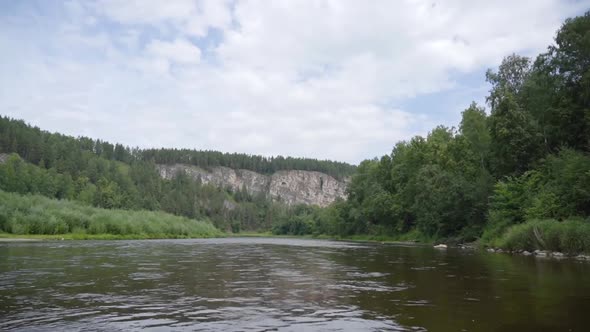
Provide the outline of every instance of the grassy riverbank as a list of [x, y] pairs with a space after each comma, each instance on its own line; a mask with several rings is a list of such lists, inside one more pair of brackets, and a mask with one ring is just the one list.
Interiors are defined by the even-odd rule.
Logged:
[[547, 220], [534, 220], [509, 227], [499, 235], [489, 234], [484, 233], [481, 243], [484, 246], [500, 248], [507, 250], [525, 250], [529, 251], [542, 250], [556, 251], [568, 254], [590, 253], [590, 221], [586, 221], [582, 219], [575, 219], [559, 221], [549, 219]]
[[[208, 222], [195, 220], [160, 212], [144, 211], [111, 210], [92, 207], [71, 201], [50, 199], [39, 195], [22, 195], [0, 191], [0, 241], [37, 240], [108, 240], [141, 239], [194, 238], [221, 237], [264, 237], [320, 239], [377, 242], [413, 242], [432, 244], [437, 239], [427, 238], [416, 232], [403, 234], [399, 236], [369, 235], [336, 236], [332, 235], [279, 235], [268, 232], [256, 233], [241, 233], [227, 234], [220, 231]], [[544, 250], [557, 251], [569, 254], [590, 253], [590, 222], [580, 219], [573, 219], [560, 222], [553, 220], [536, 220], [512, 226], [500, 232], [486, 232], [480, 241], [481, 246], [495, 247], [507, 250]]]
[[0, 233], [0, 242], [7, 242], [48, 241], [71, 240], [144, 240], [167, 239], [180, 239], [203, 238], [210, 238], [223, 237], [218, 235], [208, 236], [182, 236], [167, 234], [128, 234], [124, 235], [108, 234], [97, 234], [77, 233], [55, 234], [52, 235], [48, 234], [20, 234]]
[[116, 210], [97, 208], [66, 200], [56, 200], [37, 195], [22, 195], [0, 191], [0, 231], [4, 233], [0, 237], [26, 237], [48, 239], [139, 239], [162, 238], [197, 238], [221, 236], [221, 232], [208, 222], [181, 217], [161, 212]]

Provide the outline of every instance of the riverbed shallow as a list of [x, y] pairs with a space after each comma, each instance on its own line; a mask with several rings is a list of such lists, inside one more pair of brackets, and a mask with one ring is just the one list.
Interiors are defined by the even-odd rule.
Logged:
[[555, 260], [454, 249], [437, 250], [429, 246], [277, 238], [222, 238], [217, 239], [171, 240], [15, 242], [0, 243], [0, 330], [83, 330], [126, 331], [131, 330], [164, 331], [499, 331], [587, 331], [590, 320], [590, 263], [571, 260]]

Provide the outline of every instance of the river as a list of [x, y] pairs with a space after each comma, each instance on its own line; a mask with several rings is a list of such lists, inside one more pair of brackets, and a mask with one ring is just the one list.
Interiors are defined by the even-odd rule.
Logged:
[[14, 243], [0, 243], [0, 330], [55, 331], [61, 330], [106, 331], [414, 331], [588, 331], [590, 327], [590, 263], [571, 260], [556, 260], [454, 249], [437, 250], [429, 246], [358, 243], [294, 239], [252, 238], [228, 238], [222, 239], [119, 241], [69, 241]]

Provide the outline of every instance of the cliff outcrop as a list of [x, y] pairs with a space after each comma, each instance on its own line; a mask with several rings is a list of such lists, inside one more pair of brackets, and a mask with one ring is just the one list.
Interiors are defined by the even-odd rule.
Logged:
[[276, 201], [280, 201], [290, 205], [301, 204], [316, 205], [325, 207], [339, 198], [346, 199], [346, 181], [339, 181], [331, 176], [320, 172], [297, 170], [281, 170], [270, 175], [262, 174], [248, 170], [240, 169], [235, 170], [231, 168], [219, 166], [207, 170], [196, 166], [180, 164], [172, 165], [156, 165], [162, 178], [170, 179], [180, 172], [184, 172], [193, 179], [201, 179], [202, 183], [237, 191], [243, 188], [251, 195], [263, 194]]

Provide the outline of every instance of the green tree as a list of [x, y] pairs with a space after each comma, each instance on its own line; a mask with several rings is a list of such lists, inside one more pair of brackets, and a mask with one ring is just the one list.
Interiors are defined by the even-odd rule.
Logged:
[[480, 107], [474, 102], [462, 113], [462, 118], [460, 126], [460, 132], [465, 138], [469, 144], [470, 149], [478, 156], [482, 169], [485, 169], [491, 146], [491, 139], [490, 132], [488, 127], [487, 118], [484, 108]]

